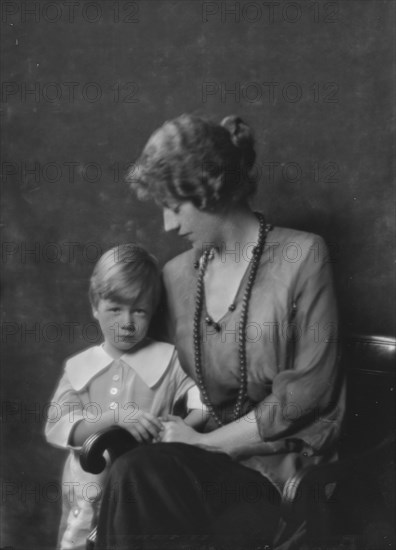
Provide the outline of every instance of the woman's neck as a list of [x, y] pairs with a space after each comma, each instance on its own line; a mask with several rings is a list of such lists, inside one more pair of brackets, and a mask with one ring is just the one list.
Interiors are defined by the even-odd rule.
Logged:
[[214, 254], [222, 257], [226, 254], [231, 256], [234, 250], [236, 254], [240, 251], [245, 250], [249, 245], [254, 246], [257, 242], [259, 227], [259, 223], [257, 218], [253, 211], [247, 206], [245, 207], [239, 207], [228, 211], [221, 215], [221, 221], [219, 225], [219, 237], [215, 243]]

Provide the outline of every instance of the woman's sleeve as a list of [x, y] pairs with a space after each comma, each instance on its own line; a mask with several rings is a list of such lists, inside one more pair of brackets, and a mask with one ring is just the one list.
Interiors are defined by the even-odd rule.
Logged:
[[66, 373], [65, 372], [60, 381], [52, 400], [48, 406], [47, 422], [45, 428], [45, 435], [48, 442], [55, 446], [63, 448], [72, 448], [68, 443], [70, 435], [76, 424], [84, 418], [83, 413], [83, 403], [78, 393], [73, 389]]
[[339, 430], [344, 408], [344, 397], [342, 376], [339, 371], [338, 350], [338, 326], [337, 311], [328, 252], [324, 240], [312, 234], [302, 247], [303, 253], [300, 261], [295, 267], [291, 291], [292, 297], [291, 314], [286, 331], [282, 330], [277, 345], [287, 348], [287, 368], [275, 376], [272, 386], [272, 393], [256, 407], [255, 414], [260, 435], [264, 441], [272, 441], [289, 438], [300, 438], [310, 445], [317, 448], [332, 440]]

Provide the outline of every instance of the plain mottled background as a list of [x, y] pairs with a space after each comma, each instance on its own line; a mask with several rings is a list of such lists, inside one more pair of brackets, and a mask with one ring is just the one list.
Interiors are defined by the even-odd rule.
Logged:
[[[43, 437], [44, 410], [60, 375], [64, 358], [91, 344], [96, 337], [86, 296], [87, 280], [99, 251], [121, 242], [140, 241], [164, 262], [186, 248], [186, 243], [163, 232], [159, 208], [132, 197], [120, 178], [127, 163], [135, 160], [152, 131], [169, 118], [192, 111], [219, 119], [230, 113], [240, 114], [255, 130], [261, 179], [254, 205], [273, 223], [322, 234], [331, 249], [343, 331], [394, 335], [394, 198], [392, 182], [392, 81], [394, 74], [391, 43], [395, 28], [394, 1], [284, 2], [271, 8], [260, 2], [216, 2], [156, 0], [104, 2], [76, 1], [74, 15], [60, 2], [2, 2], [3, 130], [2, 178], [4, 239], [2, 261], [4, 277], [3, 324], [2, 546], [29, 549], [54, 548], [60, 505], [58, 487], [64, 452], [49, 447]], [[36, 15], [23, 11], [36, 5]]]

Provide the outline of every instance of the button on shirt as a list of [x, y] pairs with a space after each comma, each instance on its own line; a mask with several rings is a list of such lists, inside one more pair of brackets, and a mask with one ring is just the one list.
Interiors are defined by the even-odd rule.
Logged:
[[100, 346], [92, 347], [73, 357], [67, 361], [64, 374], [52, 399], [53, 407], [49, 410], [54, 411], [53, 417], [48, 420], [46, 427], [47, 440], [54, 445], [61, 447], [68, 447], [70, 433], [77, 422], [85, 418], [93, 419], [108, 410], [115, 410], [119, 407], [125, 410], [143, 410], [157, 416], [171, 413], [176, 402], [188, 394], [188, 408], [202, 408], [199, 396], [193, 381], [181, 368], [175, 349], [171, 344], [153, 341], [135, 353], [127, 353], [117, 360], [113, 360]]
[[66, 361], [65, 371], [52, 400], [50, 411], [55, 411], [53, 417], [49, 418], [46, 427], [47, 440], [55, 446], [72, 448], [64, 468], [62, 484], [63, 491], [61, 528], [59, 532], [60, 548], [85, 548], [85, 541], [98, 514], [101, 490], [91, 502], [86, 492], [87, 487], [102, 488], [108, 469], [98, 475], [87, 473], [80, 466], [77, 450], [68, 445], [70, 434], [76, 423], [85, 418], [93, 422], [105, 411], [113, 410], [116, 420], [119, 407], [128, 410], [128, 419], [132, 421], [134, 412], [141, 409], [158, 416], [170, 413], [178, 400], [187, 395], [187, 408], [200, 408], [199, 392], [193, 382], [181, 368], [174, 347], [168, 344], [153, 341], [135, 353], [124, 354], [119, 360], [114, 360], [99, 346], [92, 347]]

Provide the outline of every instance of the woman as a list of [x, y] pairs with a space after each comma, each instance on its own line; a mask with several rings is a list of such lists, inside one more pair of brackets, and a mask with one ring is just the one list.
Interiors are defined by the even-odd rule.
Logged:
[[[253, 139], [249, 129], [240, 118], [228, 117], [219, 125], [194, 116], [184, 115], [165, 124], [151, 136], [139, 161], [138, 179], [130, 181], [138, 196], [153, 196], [163, 207], [165, 230], [178, 232], [192, 243], [192, 249], [169, 262], [164, 269], [167, 319], [183, 368], [198, 384], [209, 415], [203, 434], [196, 432], [177, 417], [166, 418], [160, 443], [142, 447], [123, 456], [114, 465], [102, 508], [98, 534], [98, 548], [132, 548], [134, 543], [149, 548], [175, 548], [188, 538], [190, 547], [233, 547], [252, 548], [279, 540], [279, 512], [280, 492], [285, 481], [303, 466], [335, 458], [334, 448], [344, 411], [344, 385], [338, 369], [336, 336], [337, 314], [326, 248], [321, 238], [315, 235], [267, 225], [263, 216], [251, 210], [247, 201], [256, 188], [251, 173], [255, 159]], [[190, 535], [207, 537], [202, 539], [189, 539]]]

